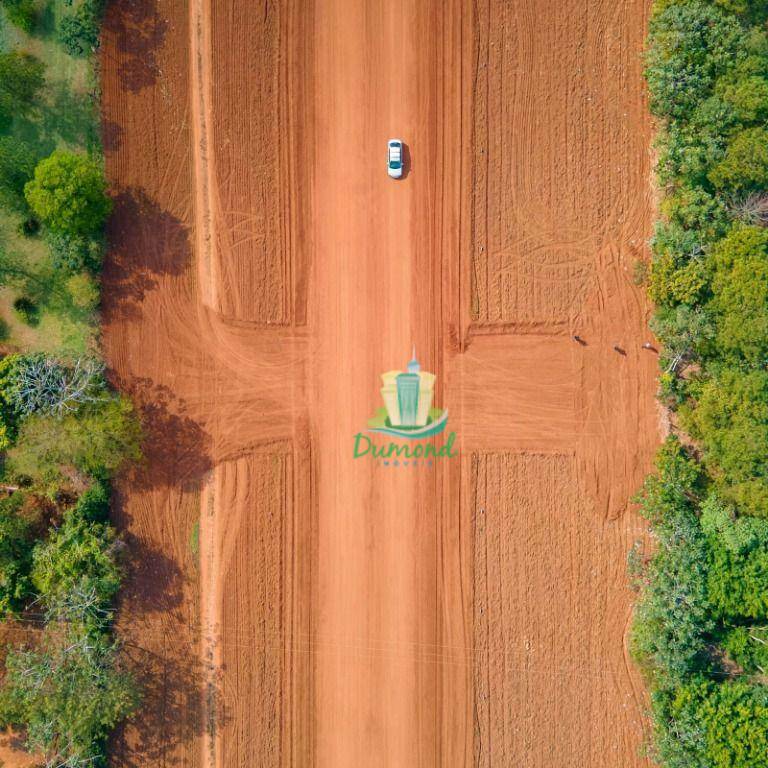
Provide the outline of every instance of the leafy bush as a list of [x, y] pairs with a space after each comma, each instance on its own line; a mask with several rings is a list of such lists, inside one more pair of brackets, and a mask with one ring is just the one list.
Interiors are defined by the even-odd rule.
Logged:
[[768, 627], [756, 626], [740, 626], [732, 629], [725, 634], [722, 641], [722, 648], [734, 662], [738, 664], [746, 673], [751, 674], [757, 673], [764, 674], [768, 673]]
[[700, 301], [706, 296], [710, 277], [706, 262], [698, 255], [681, 265], [670, 253], [662, 253], [655, 258], [651, 265], [648, 288], [649, 295], [656, 304], [664, 306], [671, 306], [681, 303], [692, 305]]
[[21, 355], [6, 355], [0, 362], [0, 451], [5, 451], [15, 440], [22, 415], [14, 391], [16, 376], [16, 367], [21, 359]]
[[[730, 219], [727, 208], [720, 198], [700, 186], [692, 185], [684, 185], [665, 198], [660, 205], [660, 213], [674, 226], [689, 233], [689, 251], [715, 241], [724, 235], [728, 230]], [[660, 225], [658, 225], [656, 237], [658, 242]]]
[[700, 519], [702, 529], [706, 535], [712, 539], [717, 539], [730, 553], [743, 554], [762, 546], [768, 546], [768, 520], [746, 516], [738, 516], [733, 505], [722, 501], [716, 493], [711, 493], [702, 505]]
[[721, 90], [722, 99], [732, 108], [734, 116], [740, 123], [751, 123], [764, 120], [768, 115], [768, 80], [759, 75], [749, 75], [722, 85]]
[[86, 490], [79, 498], [76, 507], [76, 514], [81, 519], [90, 522], [107, 522], [109, 518], [110, 488], [108, 484], [102, 480], [96, 480], [91, 487]]
[[86, 56], [98, 48], [99, 42], [100, 21], [98, 11], [94, 6], [94, 2], [85, 2], [76, 9], [75, 13], [62, 19], [58, 31], [59, 39], [68, 53], [73, 56], [78, 57]]
[[30, 573], [33, 538], [30, 521], [24, 518], [20, 513], [23, 498], [21, 493], [17, 492], [10, 496], [0, 499], [0, 619], [19, 611], [23, 608], [30, 592], [29, 572]]
[[101, 239], [93, 236], [76, 235], [52, 232], [47, 237], [51, 252], [53, 265], [55, 269], [68, 274], [77, 273], [85, 270], [96, 272], [100, 269], [103, 255], [103, 243]]
[[87, 273], [81, 273], [70, 276], [67, 280], [65, 284], [73, 305], [92, 314], [97, 309], [100, 299], [100, 291], [98, 281]]
[[100, 165], [94, 160], [84, 155], [57, 150], [52, 155], [38, 163], [33, 179], [25, 185], [25, 197], [30, 207], [37, 217], [55, 233], [72, 236], [89, 236], [101, 230], [107, 217], [112, 209], [112, 201], [106, 194], [107, 185]]
[[744, 552], [732, 552], [716, 540], [711, 547], [711, 556], [707, 584], [709, 599], [717, 617], [722, 620], [734, 621], [746, 618], [758, 620], [768, 619], [768, 592], [765, 588], [768, 583], [768, 546], [763, 546]]
[[715, 327], [709, 312], [699, 307], [693, 307], [683, 304], [672, 307], [663, 306], [658, 309], [650, 321], [651, 330], [663, 342], [660, 363], [663, 370], [674, 373], [691, 361], [698, 359], [702, 350], [710, 344], [715, 335]]

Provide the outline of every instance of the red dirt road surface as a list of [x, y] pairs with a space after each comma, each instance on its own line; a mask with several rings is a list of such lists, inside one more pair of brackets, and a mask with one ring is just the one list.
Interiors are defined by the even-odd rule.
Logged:
[[[115, 0], [109, 9], [103, 45], [104, 131], [109, 173], [117, 198], [105, 276], [104, 337], [116, 382], [132, 393], [147, 418], [146, 464], [120, 483], [116, 516], [132, 555], [119, 629], [147, 687], [145, 711], [116, 738], [113, 763], [118, 766], [392, 768], [645, 766], [642, 688], [625, 650], [632, 598], [625, 574], [626, 552], [645, 531], [630, 506], [660, 435], [654, 400], [655, 355], [644, 349], [648, 308], [630, 276], [651, 229], [650, 126], [643, 95], [640, 58], [649, 2], [591, 3], [574, 0], [267, 0], [260, 4], [206, 0]], [[437, 374], [435, 404], [449, 409], [448, 425], [458, 456], [412, 467], [353, 455], [354, 437], [380, 405], [380, 373], [404, 367], [414, 344], [423, 369]], [[388, 180], [383, 163], [387, 138], [403, 138], [409, 150], [405, 179]]]

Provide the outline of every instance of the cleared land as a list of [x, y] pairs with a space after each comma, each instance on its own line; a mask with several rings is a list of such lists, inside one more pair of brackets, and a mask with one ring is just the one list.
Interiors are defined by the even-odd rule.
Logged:
[[[144, 0], [110, 5], [103, 61], [108, 170], [119, 196], [105, 278], [105, 340], [116, 378], [143, 404], [150, 430], [147, 466], [123, 482], [117, 521], [127, 531], [134, 562], [121, 613], [121, 631], [147, 672], [148, 712], [119, 739], [115, 765], [232, 768], [239, 766], [639, 766], [643, 728], [637, 680], [626, 664], [623, 636], [632, 603], [623, 572], [627, 549], [642, 530], [628, 506], [657, 440], [653, 354], [643, 350], [647, 310], [629, 275], [649, 230], [649, 125], [642, 96], [640, 55], [648, 3], [642, 0], [617, 3], [402, 0], [280, 0], [256, 8], [197, 0]], [[379, 373], [404, 365], [414, 342], [424, 368], [438, 374], [437, 402], [448, 406], [461, 457], [428, 470], [396, 468], [352, 457], [352, 439], [378, 405]], [[407, 178], [398, 184], [385, 178], [382, 148], [390, 135], [403, 138], [412, 152]]]

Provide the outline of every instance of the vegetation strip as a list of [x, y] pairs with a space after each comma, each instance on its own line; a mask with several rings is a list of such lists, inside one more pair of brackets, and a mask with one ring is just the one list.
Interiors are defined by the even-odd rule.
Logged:
[[630, 571], [640, 592], [631, 639], [633, 655], [646, 675], [651, 692], [654, 737], [650, 756], [667, 768], [759, 768], [768, 766], [768, 450], [768, 92], [768, 4], [763, 0], [656, 0], [650, 25], [646, 73], [652, 112], [659, 118], [657, 178], [663, 196], [652, 244], [652, 263], [644, 278], [657, 308], [652, 327], [663, 343], [660, 399], [672, 412], [672, 433], [657, 455], [657, 473], [647, 479], [639, 500], [656, 540], [649, 554], [638, 545], [630, 555]]
[[99, 112], [96, 61], [102, 10], [101, 0], [0, 0], [3, 10], [0, 29], [0, 417], [1, 476], [0, 481], [0, 612], [5, 624], [0, 633], [21, 630], [24, 643], [3, 649], [4, 669], [0, 691], [0, 724], [24, 736], [27, 748], [42, 765], [62, 768], [106, 765], [106, 742], [113, 728], [136, 709], [138, 690], [112, 635], [113, 602], [122, 579], [121, 542], [109, 520], [110, 478], [127, 463], [140, 458], [141, 429], [130, 402], [107, 385], [99, 349], [99, 276], [104, 245], [104, 225], [112, 207], [105, 180], [99, 136]]

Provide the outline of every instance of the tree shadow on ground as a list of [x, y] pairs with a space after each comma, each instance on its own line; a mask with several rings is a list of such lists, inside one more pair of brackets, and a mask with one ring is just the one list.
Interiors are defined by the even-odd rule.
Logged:
[[114, 46], [119, 55], [117, 70], [122, 86], [130, 92], [136, 92], [154, 85], [161, 74], [156, 52], [162, 45], [168, 29], [168, 22], [159, 16], [156, 0], [130, 0], [123, 2], [113, 0], [107, 7], [103, 26], [107, 33], [114, 35]]
[[141, 190], [132, 189], [121, 192], [115, 199], [114, 210], [107, 227], [108, 250], [102, 278], [104, 284], [102, 314], [105, 321], [136, 319], [140, 316], [139, 305], [147, 293], [157, 288], [157, 277], [181, 275], [188, 266], [192, 255], [188, 228], [176, 217], [162, 209]]
[[196, 641], [195, 630], [174, 632], [159, 628], [145, 637], [153, 649], [148, 649], [140, 638], [137, 643], [126, 638], [123, 653], [129, 667], [133, 670], [143, 694], [141, 709], [134, 719], [121, 727], [112, 739], [110, 744], [111, 764], [123, 768], [145, 768], [149, 765], [178, 766], [187, 765], [198, 738], [209, 728], [220, 728], [226, 723], [226, 716], [220, 707], [216, 707], [214, 717], [209, 720], [203, 710], [203, 693], [206, 677], [202, 661], [195, 655]]
[[144, 461], [128, 473], [131, 486], [140, 490], [150, 490], [166, 487], [192, 486], [199, 487], [202, 476], [212, 468], [212, 438], [196, 420], [184, 413], [185, 405], [167, 386], [157, 384], [147, 378], [118, 379], [112, 374], [112, 382], [122, 391], [130, 395], [140, 414], [145, 434], [145, 438], [142, 446]]

